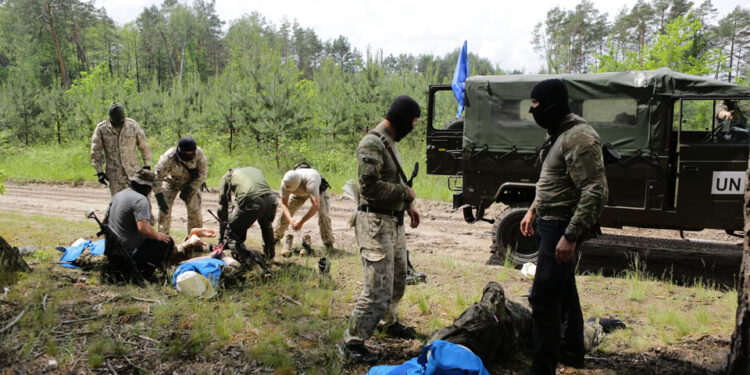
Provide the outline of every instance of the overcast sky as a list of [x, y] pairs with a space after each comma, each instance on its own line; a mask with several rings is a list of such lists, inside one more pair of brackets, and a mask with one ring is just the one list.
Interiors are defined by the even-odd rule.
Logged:
[[[505, 70], [519, 69], [529, 73], [537, 72], [541, 67], [542, 62], [531, 46], [531, 33], [535, 24], [544, 20], [547, 11], [555, 6], [572, 10], [581, 0], [464, 0], [458, 1], [434, 0], [430, 1], [406, 0], [265, 0], [253, 1], [231, 0], [216, 0], [216, 8], [220, 18], [228, 24], [245, 14], [257, 11], [277, 26], [284, 17], [290, 20], [297, 20], [302, 27], [311, 27], [323, 41], [342, 35], [346, 36], [355, 48], [364, 54], [368, 46], [373, 50], [383, 49], [384, 55], [402, 53], [443, 55], [459, 47], [463, 41], [467, 39], [469, 51], [487, 58]], [[144, 7], [160, 4], [162, 0], [94, 0], [97, 6], [106, 8], [108, 15], [121, 25], [135, 20]], [[594, 0], [595, 7], [602, 12], [607, 12], [611, 20], [622, 7], [631, 7], [636, 0]], [[737, 6], [750, 7], [750, 0], [713, 0], [713, 4], [719, 11], [719, 18]], [[699, 4], [703, 0], [693, 0]]]

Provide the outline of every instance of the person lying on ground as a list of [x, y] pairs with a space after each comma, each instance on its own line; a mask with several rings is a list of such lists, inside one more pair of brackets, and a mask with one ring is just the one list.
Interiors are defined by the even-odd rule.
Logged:
[[[471, 305], [449, 326], [436, 331], [428, 338], [428, 345], [438, 339], [465, 346], [475, 354], [480, 357], [488, 370], [506, 369], [515, 364], [521, 359], [531, 357], [532, 349], [532, 315], [530, 309], [517, 302], [506, 300], [503, 287], [498, 282], [489, 282], [485, 287], [480, 301]], [[583, 335], [585, 352], [590, 352], [601, 343], [605, 333], [625, 327], [621, 320], [602, 318], [598, 319], [592, 318], [585, 323]]]

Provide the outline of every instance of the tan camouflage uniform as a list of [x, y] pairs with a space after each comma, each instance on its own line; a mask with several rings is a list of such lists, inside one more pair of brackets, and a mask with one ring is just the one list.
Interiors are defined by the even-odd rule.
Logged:
[[[325, 246], [333, 246], [334, 239], [330, 214], [330, 207], [329, 198], [327, 191], [320, 193], [320, 208], [317, 213], [319, 229], [322, 240]], [[288, 208], [290, 215], [293, 216], [304, 204], [311, 196], [303, 196], [292, 194], [289, 199]], [[274, 230], [274, 242], [280, 241], [290, 224], [285, 215], [281, 214]]]
[[[406, 239], [403, 225], [397, 225], [397, 218], [386, 214], [358, 211], [355, 218], [355, 234], [362, 258], [364, 278], [363, 289], [355, 304], [344, 339], [347, 344], [361, 344], [372, 335], [380, 320], [383, 319], [386, 327], [397, 322], [398, 305], [405, 291], [407, 267], [406, 252]], [[409, 187], [400, 179], [395, 162], [377, 135], [369, 134], [362, 139], [357, 148], [358, 178], [360, 189], [360, 204], [381, 209], [399, 211], [404, 209], [404, 201], [409, 197]], [[398, 158], [398, 152], [395, 146], [393, 136], [383, 122], [375, 128], [375, 132], [385, 136]]]
[[[109, 120], [103, 121], [96, 126], [92, 138], [90, 158], [97, 173], [105, 173], [109, 181], [109, 188], [112, 196], [129, 185], [129, 178], [138, 170], [151, 164], [152, 153], [144, 132], [136, 121], [127, 117], [119, 130], [111, 125]], [[140, 149], [143, 165], [139, 160], [136, 151], [136, 147]], [[106, 155], [106, 172], [102, 169]]]
[[[188, 233], [192, 228], [199, 228], [203, 226], [203, 220], [201, 210], [201, 200], [200, 187], [207, 178], [207, 159], [199, 146], [196, 150], [194, 158], [189, 161], [180, 160], [177, 151], [177, 147], [170, 147], [160, 158], [155, 167], [156, 182], [154, 188], [154, 194], [162, 192], [169, 208], [167, 212], [159, 211], [159, 231], [169, 235], [171, 223], [171, 214], [175, 198], [181, 193], [182, 189], [189, 186], [191, 191], [184, 200], [187, 210], [188, 218], [187, 229]], [[188, 169], [197, 169], [198, 177], [191, 182], [191, 175]]]

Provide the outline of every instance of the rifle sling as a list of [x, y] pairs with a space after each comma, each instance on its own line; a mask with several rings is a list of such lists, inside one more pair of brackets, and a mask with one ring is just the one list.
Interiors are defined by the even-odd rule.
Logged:
[[399, 162], [399, 161], [385, 136], [375, 131], [371, 131], [368, 133], [374, 135], [379, 138], [384, 145], [386, 149], [389, 153], [393, 160], [398, 172], [404, 183], [408, 185], [408, 180]]

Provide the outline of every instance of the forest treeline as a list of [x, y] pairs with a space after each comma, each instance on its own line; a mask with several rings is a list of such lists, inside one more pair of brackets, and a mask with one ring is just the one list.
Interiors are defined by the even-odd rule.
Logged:
[[[278, 167], [287, 150], [306, 148], [308, 141], [327, 146], [342, 144], [350, 148], [359, 137], [381, 119], [391, 99], [399, 94], [410, 94], [423, 101], [429, 84], [450, 82], [459, 49], [443, 56], [406, 54], [385, 56], [378, 49], [358, 51], [344, 35], [324, 41], [311, 29], [292, 21], [271, 22], [257, 12], [231, 20], [220, 20], [212, 0], [194, 0], [188, 3], [171, 0], [143, 9], [136, 19], [122, 26], [116, 25], [104, 9], [95, 7], [93, 0], [0, 0], [0, 144], [3, 149], [45, 143], [82, 143], [90, 138], [94, 125], [106, 118], [106, 108], [111, 101], [123, 102], [128, 115], [141, 123], [150, 138], [168, 144], [189, 133], [202, 142], [220, 142], [228, 152], [247, 146], [274, 157]], [[584, 0], [573, 9], [553, 8], [535, 29], [531, 43], [545, 62], [544, 72], [560, 73], [665, 68], [744, 83], [750, 49], [750, 10], [737, 7], [720, 20], [710, 0], [698, 5], [686, 0], [641, 0], [631, 8], [625, 8], [612, 19], [597, 10], [592, 2]], [[470, 74], [510, 74], [486, 59], [470, 53]]]

